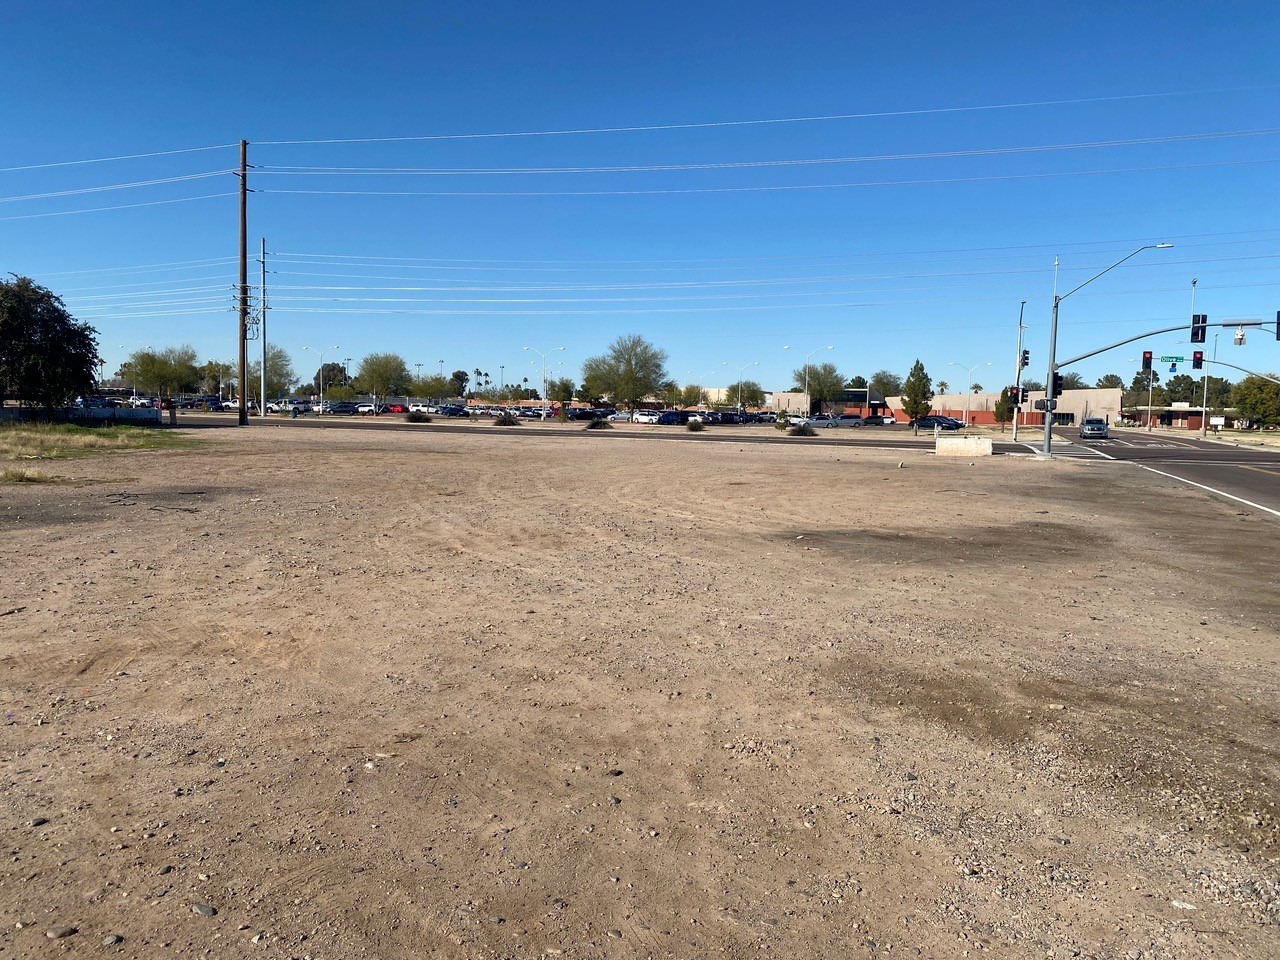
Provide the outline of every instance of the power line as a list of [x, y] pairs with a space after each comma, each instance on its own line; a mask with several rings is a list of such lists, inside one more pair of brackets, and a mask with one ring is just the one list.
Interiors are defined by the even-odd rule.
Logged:
[[475, 168], [373, 167], [267, 166], [256, 168], [262, 174], [282, 176], [430, 176], [584, 174], [688, 171], [849, 164], [857, 163], [1015, 155], [1125, 146], [1183, 143], [1247, 137], [1273, 136], [1280, 132], [1280, 128], [1071, 143], [880, 155], [740, 161], [728, 161], [576, 167]]
[[713, 194], [800, 191], [832, 189], [1022, 181], [1133, 173], [1160, 172], [1218, 167], [1236, 167], [1280, 162], [1280, 158], [1263, 159], [1047, 173], [882, 181], [694, 188], [663, 188], [619, 190], [559, 191], [366, 191], [344, 190], [261, 189], [256, 192], [267, 194], [296, 195], [475, 197], [579, 197]]
[[231, 148], [238, 144], [222, 144], [206, 146], [174, 149], [169, 150], [117, 156], [31, 164], [4, 168], [0, 168], [0, 173], [7, 173], [68, 166], [141, 159]]
[[988, 111], [1167, 98], [1219, 92], [1233, 92], [1244, 89], [1271, 89], [1271, 84], [1260, 87], [1226, 88], [1218, 90], [1184, 91], [965, 106], [926, 108], [906, 110], [772, 118], [587, 128], [555, 129], [551, 130], [354, 138], [326, 138], [255, 141], [255, 146], [408, 142], [562, 136], [681, 130], [870, 119]]
[[[770, 262], [789, 263], [795, 260], [917, 256], [934, 258], [940, 255], [1013, 251], [1046, 251], [1050, 253], [1077, 247], [1131, 247], [1133, 243], [1148, 242], [1153, 238], [1120, 237], [1112, 239], [1085, 241], [1060, 241], [1026, 244], [916, 250], [761, 257], [625, 259], [486, 259], [405, 257], [339, 253], [284, 252], [277, 253], [273, 262], [307, 262], [282, 260], [288, 257], [320, 258], [352, 262], [338, 265], [383, 266], [381, 262], [369, 264], [358, 261], [393, 261], [392, 266], [423, 264], [499, 264], [534, 265], [557, 264], [586, 266], [691, 264], [704, 265], [741, 263], [749, 267]], [[1262, 239], [1259, 234], [1280, 236], [1280, 231], [1269, 229], [1213, 233], [1171, 235], [1165, 238], [1172, 241], [1209, 240], [1225, 237], [1239, 237], [1244, 238], [1218, 243], [1255, 243]], [[326, 264], [320, 262], [309, 265], [321, 266]]]
[[5, 203], [46, 199], [143, 187], [189, 181], [223, 175], [232, 172], [229, 170], [214, 171], [141, 181], [106, 185], [36, 194], [8, 197], [0, 197], [0, 203]]
[[0, 217], [0, 222], [23, 220], [90, 213], [95, 213], [179, 203], [201, 200], [237, 196], [234, 192], [227, 193], [126, 204], [103, 207], [20, 215]]

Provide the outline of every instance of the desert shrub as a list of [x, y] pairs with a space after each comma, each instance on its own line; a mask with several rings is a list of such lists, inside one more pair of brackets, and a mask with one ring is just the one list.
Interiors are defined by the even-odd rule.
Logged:
[[427, 423], [432, 422], [432, 418], [426, 413], [422, 411], [411, 411], [405, 415], [406, 422], [413, 423]]
[[9, 483], [47, 483], [54, 482], [54, 478], [47, 475], [38, 470], [27, 468], [10, 468], [6, 467], [0, 473], [0, 482]]
[[494, 418], [493, 422], [495, 426], [501, 426], [506, 427], [515, 426], [519, 426], [521, 422], [517, 416], [508, 412], [503, 412]]
[[594, 429], [613, 429], [613, 424], [606, 419], [595, 419], [587, 422], [585, 429], [591, 430]]
[[694, 432], [699, 432], [705, 430], [705, 423], [694, 420], [687, 423], [687, 430]]
[[816, 430], [811, 426], [807, 424], [802, 424], [793, 427], [787, 431], [789, 436], [798, 437], [812, 437], [817, 436]]

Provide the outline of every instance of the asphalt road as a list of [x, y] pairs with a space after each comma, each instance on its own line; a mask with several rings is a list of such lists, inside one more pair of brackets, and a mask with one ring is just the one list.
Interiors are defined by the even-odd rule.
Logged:
[[[1115, 431], [1109, 440], [1080, 440], [1073, 431], [1054, 430], [1053, 456], [1094, 458], [1115, 463], [1118, 470], [1133, 467], [1148, 470], [1280, 518], [1280, 448], [1252, 448], [1165, 432], [1149, 433], [1138, 429]], [[670, 427], [623, 425], [619, 430], [599, 434], [603, 438], [625, 438], [645, 441], [728, 443], [788, 443], [917, 450], [933, 444], [933, 434], [919, 434], [904, 426], [854, 429], [820, 430], [815, 438], [787, 438], [770, 426], [719, 426], [696, 433]], [[435, 430], [480, 433], [497, 430], [490, 422], [438, 420], [428, 424], [409, 424], [397, 415], [372, 418], [303, 416], [297, 419], [249, 417], [251, 427], [313, 429], [362, 428], [393, 432]], [[1023, 429], [1018, 443], [997, 437], [993, 448], [997, 454], [1028, 455], [1041, 452], [1041, 431]], [[235, 413], [179, 412], [180, 427], [233, 427], [237, 421]], [[543, 436], [579, 435], [585, 428], [585, 423], [534, 422], [512, 429]]]
[[[1280, 517], [1280, 448], [1239, 447], [1229, 442], [1206, 440], [1165, 432], [1148, 433], [1138, 429], [1113, 431], [1108, 440], [1082, 440], [1072, 432], [1055, 430], [1052, 451], [1055, 456], [1094, 457], [1136, 466], [1195, 486]], [[1029, 443], [1019, 445], [1024, 450], [1040, 452], [1040, 435], [1037, 431]]]

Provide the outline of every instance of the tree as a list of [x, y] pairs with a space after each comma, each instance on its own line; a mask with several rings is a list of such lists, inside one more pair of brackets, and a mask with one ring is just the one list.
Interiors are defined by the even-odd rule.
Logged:
[[[203, 394], [217, 396], [222, 396], [224, 385], [235, 379], [236, 365], [228, 361], [209, 360], [198, 368], [199, 378], [198, 390]], [[126, 381], [132, 383], [124, 369], [130, 365], [126, 362], [117, 376]]]
[[201, 368], [196, 365], [196, 351], [189, 344], [181, 347], [172, 347], [156, 352], [150, 348], [133, 352], [126, 364], [128, 371], [128, 378], [136, 389], [140, 387], [146, 391], [177, 393], [197, 390], [204, 379]]
[[555, 402], [568, 404], [573, 400], [575, 392], [575, 385], [572, 379], [566, 378], [548, 379], [547, 386], [547, 399]]
[[582, 379], [589, 394], [610, 397], [615, 403], [634, 408], [645, 398], [656, 395], [669, 378], [666, 369], [667, 354], [649, 343], [640, 335], [624, 335], [617, 338], [604, 355], [590, 358], [584, 362]]
[[944, 380], [938, 382], [937, 386], [937, 390], [939, 394], [945, 395], [948, 391], [950, 386], [948, 382]]
[[867, 388], [868, 382], [866, 378], [859, 375], [851, 378], [848, 382], [848, 388], [856, 390]]
[[1255, 426], [1280, 425], [1280, 385], [1251, 374], [1236, 384], [1232, 392], [1232, 405]]
[[934, 395], [931, 380], [921, 362], [917, 359], [902, 386], [901, 393], [904, 411], [909, 418], [914, 419], [927, 415], [931, 408]]
[[727, 386], [725, 393], [725, 402], [734, 405], [739, 409], [763, 406], [765, 399], [765, 391], [758, 382], [751, 380], [743, 380]]
[[708, 403], [708, 398], [706, 393], [698, 384], [691, 384], [684, 387], [680, 392], [679, 405], [683, 407], [694, 407], [703, 406]]
[[1118, 374], [1108, 373], [1097, 380], [1096, 387], [1100, 389], [1124, 389], [1124, 381]]
[[820, 364], [808, 364], [793, 371], [793, 390], [803, 391], [807, 388], [810, 401], [827, 402], [834, 400], [836, 396], [844, 387], [844, 379], [834, 364], [828, 362]]
[[413, 382], [410, 387], [412, 395], [417, 398], [426, 398], [441, 399], [454, 396], [455, 381], [449, 378], [438, 375], [429, 375]]
[[1062, 376], [1062, 388], [1065, 390], [1072, 390], [1087, 389], [1087, 385], [1082, 376], [1076, 372], [1068, 372]]
[[983, 390], [983, 386], [979, 383], [975, 382], [971, 384], [971, 392], [975, 394], [980, 394]]
[[25, 406], [43, 406], [50, 413], [79, 395], [91, 392], [95, 383], [95, 372], [102, 362], [97, 349], [96, 331], [89, 324], [74, 320], [58, 296], [28, 278], [15, 275], [13, 281], [0, 281], [0, 404], [6, 392], [15, 392]]
[[1212, 409], [1223, 409], [1230, 405], [1233, 384], [1226, 379], [1210, 376], [1207, 379], [1207, 406]]
[[408, 383], [410, 379], [406, 363], [401, 356], [391, 353], [374, 353], [361, 360], [358, 377], [361, 388], [376, 397], [381, 397], [401, 392]]
[[1200, 379], [1194, 379], [1186, 374], [1176, 374], [1164, 385], [1165, 402], [1170, 404], [1177, 402], [1198, 403], [1202, 394]]
[[901, 378], [887, 370], [879, 370], [871, 378], [869, 382], [870, 389], [878, 393], [883, 397], [897, 396], [901, 394], [904, 388], [904, 383]]
[[337, 384], [348, 384], [350, 380], [349, 373], [343, 364], [336, 362], [324, 362], [311, 379], [310, 383], [313, 393], [328, 393], [331, 387]]
[[1034, 379], [1026, 379], [1021, 382], [1021, 386], [1026, 388], [1029, 391], [1044, 391], [1044, 383]]
[[[465, 371], [461, 370], [454, 370], [450, 377], [452, 384], [449, 395], [456, 397], [464, 397], [470, 378], [469, 374]], [[525, 381], [527, 384], [527, 377]]]
[[[288, 395], [292, 390], [297, 380], [290, 358], [283, 348], [268, 344], [267, 355], [266, 399], [279, 398]], [[258, 395], [261, 391], [262, 377], [261, 379], [262, 362], [260, 357], [248, 365], [245, 396], [263, 401]]]
[[994, 406], [994, 415], [996, 420], [1001, 426], [1001, 431], [1003, 434], [1005, 425], [1011, 421], [1015, 413], [1015, 406], [1011, 398], [1010, 387], [1004, 387], [1001, 392], [999, 397]]
[[658, 392], [658, 398], [665, 408], [680, 407], [683, 396], [683, 389], [674, 381], [668, 381], [663, 384]]

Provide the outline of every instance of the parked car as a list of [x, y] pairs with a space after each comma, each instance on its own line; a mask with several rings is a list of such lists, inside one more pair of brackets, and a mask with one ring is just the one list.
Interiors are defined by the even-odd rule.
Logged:
[[834, 417], [832, 426], [839, 427], [855, 427], [859, 428], [863, 426], [865, 422], [863, 417], [859, 415], [847, 414], [841, 414]]
[[807, 425], [814, 428], [832, 428], [837, 427], [836, 418], [828, 414], [823, 414], [819, 413], [802, 419], [798, 423]]
[[1090, 439], [1109, 439], [1108, 426], [1105, 420], [1101, 418], [1086, 418], [1082, 420], [1079, 429], [1079, 437]]
[[461, 418], [469, 417], [469, 413], [466, 407], [459, 405], [444, 405], [439, 408], [439, 414], [446, 417]]
[[387, 413], [408, 413], [408, 405], [401, 403], [389, 403], [385, 405]]
[[355, 406], [355, 412], [361, 415], [379, 415], [390, 411], [387, 405], [370, 402], [361, 402]]
[[911, 421], [908, 425], [921, 429], [939, 429], [945, 431], [958, 430], [964, 428], [962, 423], [952, 418], [939, 415], [927, 415]]
[[332, 403], [327, 403], [328, 413], [332, 415], [351, 415], [357, 413], [357, 404], [350, 401], [340, 401]]
[[422, 402], [411, 402], [408, 407], [408, 412], [414, 412], [431, 413], [438, 412], [433, 406]]
[[656, 424], [660, 421], [658, 411], [643, 409], [633, 411], [631, 418], [632, 422], [637, 423]]
[[664, 410], [659, 412], [656, 422], [661, 425], [676, 425], [688, 422], [682, 411], [674, 410]]

